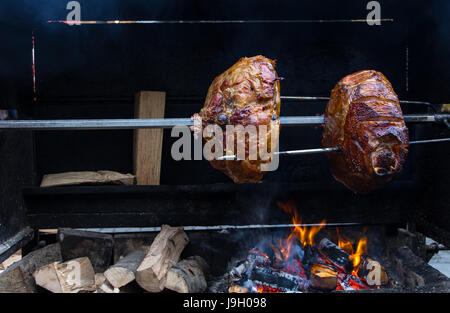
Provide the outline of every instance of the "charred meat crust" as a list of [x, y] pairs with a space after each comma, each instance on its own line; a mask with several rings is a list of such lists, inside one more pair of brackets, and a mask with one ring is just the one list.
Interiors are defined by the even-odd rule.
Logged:
[[356, 193], [368, 193], [383, 186], [400, 173], [408, 153], [407, 148], [409, 144], [408, 131], [404, 121], [398, 98], [387, 78], [381, 73], [371, 70], [366, 70], [349, 75], [340, 80], [333, 89], [325, 113], [325, 122], [322, 140], [323, 147], [341, 146], [341, 151], [327, 154], [334, 178]]
[[[270, 138], [273, 137], [278, 143], [279, 127], [280, 97], [280, 80], [275, 70], [275, 61], [259, 55], [249, 58], [244, 57], [223, 73], [215, 78], [208, 91], [204, 105], [199, 114], [204, 128], [208, 125], [213, 124], [219, 125], [224, 131], [223, 155], [227, 152], [226, 139], [226, 125], [241, 125], [245, 127], [252, 124], [259, 130], [259, 125], [267, 125], [267, 135], [264, 142], [258, 142], [259, 149], [262, 145], [266, 146], [269, 153], [276, 147], [272, 147]], [[248, 154], [249, 148], [248, 137], [245, 141], [246, 160], [230, 161], [211, 160], [213, 167], [223, 172], [236, 183], [257, 182], [263, 178], [262, 164], [270, 162], [270, 160], [261, 160], [258, 154], [257, 160], [248, 160]], [[237, 138], [235, 138], [234, 152], [237, 146]], [[210, 138], [204, 138], [206, 142]]]

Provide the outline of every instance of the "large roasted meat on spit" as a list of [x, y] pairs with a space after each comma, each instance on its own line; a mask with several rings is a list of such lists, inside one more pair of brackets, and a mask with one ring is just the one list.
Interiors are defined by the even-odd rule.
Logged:
[[392, 86], [385, 76], [379, 72], [371, 70], [365, 70], [346, 76], [338, 82], [332, 91], [325, 113], [325, 122], [322, 141], [324, 147], [330, 147], [341, 146], [341, 151], [329, 153], [328, 157], [334, 178], [356, 193], [367, 193], [381, 187], [390, 181], [400, 173], [408, 153], [407, 148], [409, 144], [408, 131], [404, 121], [398, 98]]
[[[248, 58], [242, 58], [230, 68], [215, 78], [208, 91], [204, 105], [199, 114], [204, 130], [207, 125], [215, 124], [222, 128], [223, 134], [223, 155], [236, 153], [239, 140], [245, 146], [245, 158], [238, 160], [211, 160], [211, 166], [223, 172], [236, 183], [257, 182], [262, 179], [264, 172], [263, 165], [270, 163], [273, 151], [278, 143], [279, 130], [280, 96], [280, 87], [279, 78], [275, 70], [275, 61], [259, 55]], [[234, 153], [230, 151], [232, 145], [227, 146], [226, 137], [226, 125], [241, 125], [245, 128], [249, 125], [254, 125], [258, 133], [257, 139], [249, 142], [249, 136], [234, 136]], [[256, 158], [249, 159], [249, 149], [252, 144], [259, 149], [266, 149], [269, 157], [261, 158], [259, 152]], [[260, 126], [265, 124], [267, 131], [266, 135], [259, 138]], [[207, 142], [212, 138], [204, 135], [203, 139]]]

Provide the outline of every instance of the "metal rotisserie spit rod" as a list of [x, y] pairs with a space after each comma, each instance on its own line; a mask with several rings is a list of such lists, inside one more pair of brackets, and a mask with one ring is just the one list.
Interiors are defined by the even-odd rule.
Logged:
[[[194, 122], [189, 118], [162, 118], [158, 119], [86, 119], [80, 120], [76, 119], [70, 120], [0, 120], [0, 130], [96, 130], [119, 129], [133, 129], [156, 128], [171, 128], [177, 126], [193, 126]], [[287, 116], [279, 118], [282, 126], [321, 126], [324, 122], [324, 116]], [[405, 122], [414, 123], [428, 123], [443, 122], [450, 119], [450, 114], [411, 114], [404, 117]]]
[[[321, 148], [309, 149], [297, 150], [293, 150], [274, 152], [274, 154], [279, 155], [302, 155], [311, 154], [326, 153], [340, 150], [340, 147], [330, 147], [328, 148]], [[438, 139], [434, 139], [422, 140], [410, 141], [410, 145], [415, 145], [420, 144], [431, 143], [450, 142], [450, 138], [442, 138]], [[234, 155], [225, 155], [227, 156], [218, 157], [217, 160], [237, 160], [237, 157]]]

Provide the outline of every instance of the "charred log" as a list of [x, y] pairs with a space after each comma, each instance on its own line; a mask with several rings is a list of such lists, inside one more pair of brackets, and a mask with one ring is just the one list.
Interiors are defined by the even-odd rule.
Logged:
[[310, 271], [310, 276], [311, 286], [318, 289], [327, 290], [332, 290], [336, 289], [338, 280], [338, 271], [333, 266], [324, 264], [313, 264]]
[[350, 255], [348, 253], [332, 242], [327, 238], [325, 238], [320, 241], [319, 250], [322, 256], [329, 262], [340, 270], [349, 273], [353, 270], [353, 262], [349, 259]]

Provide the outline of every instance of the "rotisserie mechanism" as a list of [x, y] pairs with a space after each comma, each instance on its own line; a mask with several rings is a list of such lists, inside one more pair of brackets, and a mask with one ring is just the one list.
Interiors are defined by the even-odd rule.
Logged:
[[347, 76], [340, 80], [333, 89], [325, 113], [325, 122], [322, 141], [323, 147], [341, 147], [340, 151], [329, 153], [328, 157], [334, 178], [356, 193], [368, 193], [385, 185], [400, 173], [407, 156], [409, 143], [408, 130], [404, 122], [399, 100], [390, 83], [382, 73], [371, 70], [365, 70]]
[[[269, 164], [278, 141], [280, 123], [279, 119], [280, 109], [280, 79], [275, 70], [275, 61], [260, 55], [250, 58], [244, 57], [223, 73], [215, 78], [208, 91], [204, 105], [199, 114], [204, 129], [209, 125], [218, 125], [223, 132], [223, 155], [231, 155], [242, 151], [241, 156], [238, 161], [226, 160], [211, 160], [211, 166], [223, 172], [236, 183], [257, 182], [262, 179], [264, 172], [264, 165]], [[203, 137], [207, 143], [212, 138], [204, 132]], [[227, 137], [234, 139], [233, 142], [227, 141]], [[264, 157], [261, 157], [260, 151], [264, 151]], [[229, 133], [233, 130], [230, 126], [234, 127], [233, 133]], [[252, 135], [251, 130], [255, 130]]]

